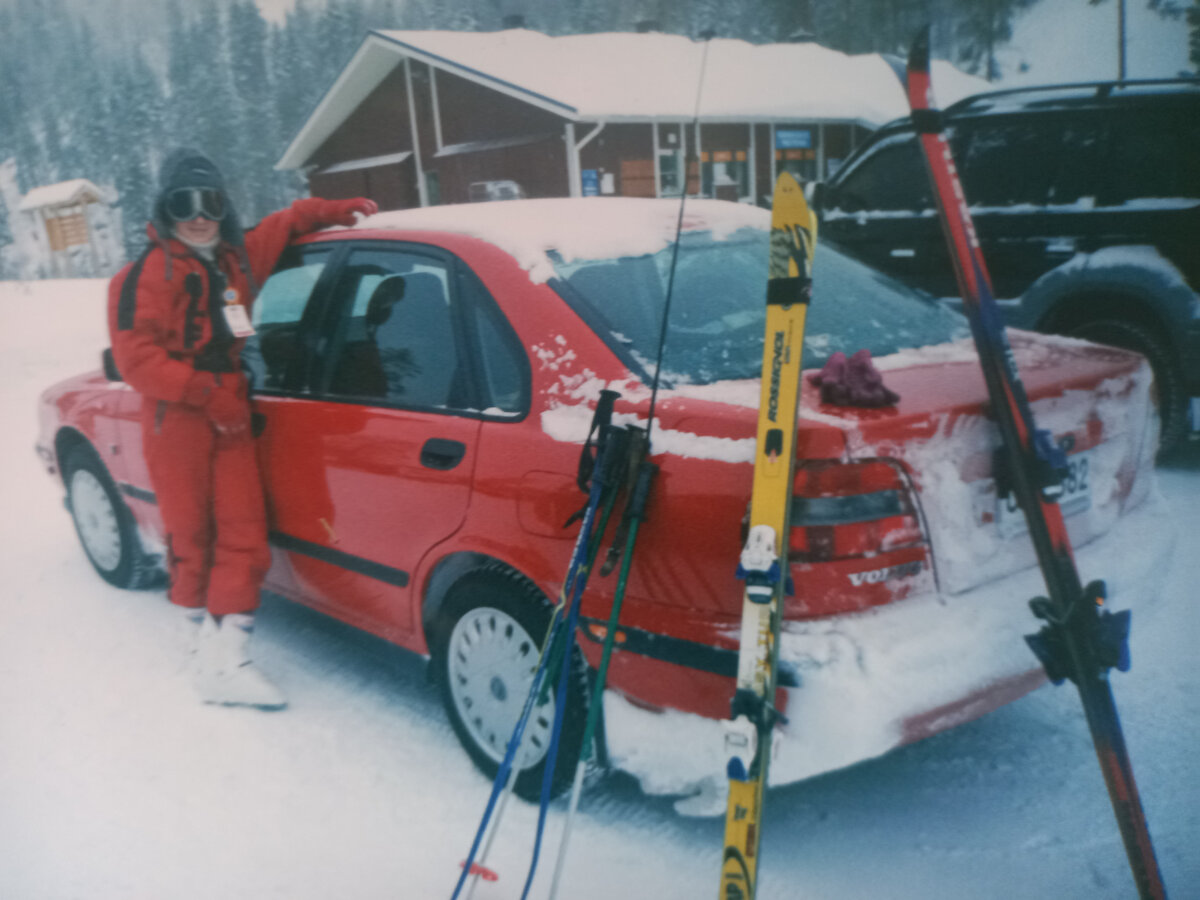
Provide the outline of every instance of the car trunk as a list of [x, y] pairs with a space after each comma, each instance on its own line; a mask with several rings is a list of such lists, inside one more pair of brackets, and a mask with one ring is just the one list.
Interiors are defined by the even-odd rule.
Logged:
[[[904, 352], [876, 360], [887, 385], [902, 396], [896, 407], [876, 410], [822, 406], [811, 391], [805, 395], [802, 429], [839, 428], [847, 450], [838, 462], [799, 459], [790, 550], [798, 588], [796, 600], [789, 603], [788, 617], [803, 618], [880, 605], [934, 587], [952, 595], [1037, 564], [1021, 511], [997, 491], [999, 431], [987, 415], [988, 397], [972, 342], [963, 341]], [[1010, 338], [1038, 426], [1050, 431], [1067, 453], [1071, 468], [1061, 503], [1073, 544], [1080, 547], [1106, 532], [1126, 510], [1139, 504], [1149, 490], [1157, 435], [1148, 365], [1135, 354], [1073, 340], [1012, 331]]]

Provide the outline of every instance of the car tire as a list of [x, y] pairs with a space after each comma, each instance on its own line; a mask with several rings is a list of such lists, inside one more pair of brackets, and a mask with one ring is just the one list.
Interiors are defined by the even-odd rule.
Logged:
[[127, 589], [140, 589], [152, 585], [161, 573], [143, 548], [132, 513], [121, 497], [107, 469], [89, 446], [79, 446], [68, 452], [63, 468], [68, 507], [79, 539], [90, 562], [101, 577], [114, 586]]
[[1137, 323], [1121, 319], [1101, 319], [1079, 325], [1067, 332], [1070, 336], [1137, 352], [1146, 357], [1154, 374], [1161, 421], [1160, 448], [1165, 451], [1182, 442], [1187, 432], [1187, 413], [1188, 397], [1182, 374], [1171, 353], [1166, 341], [1151, 329]]
[[[448, 589], [434, 643], [433, 660], [447, 716], [469, 756], [484, 774], [494, 779], [503, 760], [513, 730], [528, 695], [552, 613], [552, 605], [541, 591], [525, 578], [498, 564], [488, 564], [466, 572]], [[575, 646], [570, 662], [567, 701], [550, 795], [558, 796], [571, 784], [580, 755], [588, 705], [588, 671], [580, 650]], [[517, 764], [522, 767], [515, 784], [515, 792], [527, 801], [539, 801], [556, 701], [557, 680], [550, 685], [545, 701], [531, 711]]]

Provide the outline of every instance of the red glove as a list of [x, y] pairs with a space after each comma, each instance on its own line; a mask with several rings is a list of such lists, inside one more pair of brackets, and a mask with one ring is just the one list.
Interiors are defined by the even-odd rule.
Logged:
[[365, 217], [378, 212], [378, 206], [376, 202], [367, 198], [355, 198], [341, 201], [329, 201], [328, 212], [324, 217], [328, 225], [334, 225], [351, 226], [356, 224], [356, 214], [360, 214]]
[[833, 353], [820, 373], [808, 375], [809, 382], [819, 387], [822, 403], [840, 406], [851, 406], [868, 408], [891, 406], [899, 401], [899, 395], [884, 385], [882, 375], [873, 364], [868, 350], [862, 349], [848, 358], [840, 351]]
[[250, 411], [248, 403], [242, 398], [235, 385], [221, 384], [212, 392], [204, 406], [205, 412], [216, 431], [222, 436], [235, 437], [249, 432], [250, 424]]
[[186, 384], [181, 399], [182, 403], [194, 407], [203, 408], [217, 386], [217, 382], [213, 373], [206, 371], [195, 371]]

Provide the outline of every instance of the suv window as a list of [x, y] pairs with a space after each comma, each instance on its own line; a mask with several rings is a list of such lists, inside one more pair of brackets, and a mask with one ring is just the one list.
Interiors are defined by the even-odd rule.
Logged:
[[1107, 141], [1107, 126], [1102, 112], [1061, 117], [1054, 123], [1060, 134], [1060, 144], [1056, 164], [1052, 168], [1054, 175], [1048, 193], [1048, 202], [1052, 205], [1068, 205], [1084, 199], [1096, 199], [1106, 179], [1107, 167], [1103, 158]]
[[1061, 126], [1029, 117], [1008, 119], [986, 119], [960, 124], [961, 137], [952, 149], [961, 168], [964, 190], [971, 206], [1003, 207], [1023, 204], [1044, 205], [1047, 201], [1060, 144]]
[[339, 276], [335, 294], [341, 301], [328, 364], [327, 393], [358, 399], [375, 399], [409, 407], [440, 408], [463, 408], [467, 401], [451, 304], [449, 268], [438, 258], [397, 250], [362, 248], [352, 250]]
[[844, 212], [851, 213], [870, 210], [896, 211], [907, 210], [917, 211], [934, 207], [924, 163], [914, 134], [897, 136], [863, 161], [842, 182], [829, 202]]
[[1196, 147], [1200, 137], [1200, 128], [1195, 117], [1165, 110], [1128, 110], [1112, 124], [1110, 156], [1107, 163], [1099, 200], [1102, 205], [1117, 205], [1141, 199], [1197, 198], [1200, 194], [1200, 166], [1197, 162]]
[[250, 370], [252, 381], [256, 389], [267, 390], [300, 387], [303, 382], [306, 355], [301, 340], [301, 320], [332, 252], [328, 248], [291, 247], [284, 252], [275, 271], [263, 286], [253, 306], [252, 323], [256, 331], [246, 342], [242, 355], [243, 360]]

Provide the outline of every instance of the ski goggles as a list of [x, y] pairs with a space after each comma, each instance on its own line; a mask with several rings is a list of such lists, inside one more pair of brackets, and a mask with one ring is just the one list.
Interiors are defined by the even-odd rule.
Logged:
[[220, 221], [225, 217], [227, 210], [224, 196], [221, 191], [209, 188], [181, 188], [168, 193], [165, 200], [165, 210], [172, 220], [179, 222], [186, 222], [201, 217], [214, 221]]

